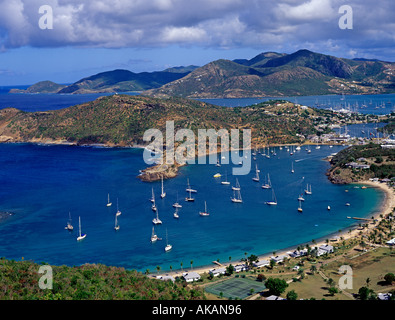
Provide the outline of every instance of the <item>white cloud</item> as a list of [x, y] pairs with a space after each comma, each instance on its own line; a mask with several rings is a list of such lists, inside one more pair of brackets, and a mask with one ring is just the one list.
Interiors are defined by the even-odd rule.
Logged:
[[393, 13], [395, 9], [395, 0], [381, 0], [361, 3], [357, 0], [347, 0], [347, 4], [353, 8], [354, 18], [354, 29], [346, 31], [338, 29], [339, 8], [346, 0], [243, 0], [111, 0], [44, 0], [45, 4], [52, 6], [54, 17], [54, 30], [40, 30], [38, 26], [38, 8], [43, 4], [43, 0], [0, 0], [0, 50], [24, 46], [41, 47], [60, 47], [65, 46], [117, 48], [127, 47], [144, 48], [158, 46], [194, 44], [205, 47], [224, 48], [243, 47], [266, 48], [270, 50], [274, 48], [300, 48], [308, 44], [320, 50], [351, 52], [350, 49], [355, 48], [359, 54], [375, 46], [393, 52], [395, 47]]

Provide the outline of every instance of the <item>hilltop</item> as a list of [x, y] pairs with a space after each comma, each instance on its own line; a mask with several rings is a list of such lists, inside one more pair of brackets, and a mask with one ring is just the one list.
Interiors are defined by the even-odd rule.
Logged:
[[51, 81], [41, 81], [29, 87], [25, 90], [19, 89], [12, 89], [8, 92], [13, 93], [57, 93], [61, 90], [66, 87], [66, 85], [62, 85], [55, 83]]
[[377, 94], [394, 92], [395, 63], [375, 60], [358, 59], [352, 60], [326, 55], [305, 50], [300, 50], [291, 54], [284, 54], [272, 52], [263, 53], [249, 60], [243, 59], [238, 59], [231, 61], [222, 59], [214, 61], [194, 70], [186, 76], [166, 84], [159, 88], [148, 90], [145, 94], [153, 96], [177, 96], [193, 98], [233, 98], [271, 96], [287, 96], [333, 94]]
[[395, 149], [387, 149], [378, 144], [369, 143], [369, 144], [357, 146], [352, 146], [342, 150], [335, 155], [330, 161], [331, 167], [327, 174], [331, 182], [340, 184], [344, 184], [362, 181], [365, 181], [372, 178], [387, 179], [395, 177]]
[[[161, 99], [142, 96], [114, 95], [99, 98], [94, 101], [59, 110], [42, 112], [24, 112], [11, 108], [0, 110], [0, 142], [60, 143], [82, 145], [102, 144], [108, 146], [140, 146], [146, 144], [143, 140], [144, 132], [152, 127], [165, 132], [166, 121], [173, 120], [175, 124], [175, 131], [185, 128], [190, 129], [197, 135], [197, 129], [242, 129], [247, 128], [252, 130], [252, 145], [259, 146], [271, 144], [298, 143], [304, 142], [306, 135], [317, 134], [316, 121], [336, 116], [332, 111], [299, 106], [286, 101], [271, 101], [247, 107], [228, 108], [216, 106], [199, 101], [173, 97], [166, 99]], [[158, 171], [151, 177], [148, 172], [144, 172], [148, 180], [158, 179]], [[173, 177], [178, 168], [166, 168]]]

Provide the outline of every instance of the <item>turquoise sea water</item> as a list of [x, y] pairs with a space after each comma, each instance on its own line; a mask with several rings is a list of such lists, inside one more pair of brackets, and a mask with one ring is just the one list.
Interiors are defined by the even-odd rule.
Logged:
[[[15, 215], [0, 224], [0, 256], [12, 259], [31, 259], [37, 262], [44, 261], [51, 264], [79, 265], [85, 263], [100, 263], [144, 271], [148, 268], [153, 272], [158, 265], [164, 270], [179, 269], [182, 261], [184, 268], [188, 268], [192, 259], [194, 267], [211, 264], [213, 260], [227, 261], [243, 258], [245, 253], [264, 254], [323, 237], [340, 229], [347, 230], [355, 221], [346, 216], [371, 217], [384, 197], [382, 192], [371, 188], [363, 189], [331, 184], [325, 175], [328, 163], [321, 159], [330, 154], [343, 148], [322, 146], [308, 154], [303, 147], [292, 156], [284, 149], [275, 148], [276, 155], [268, 159], [258, 153], [256, 161], [260, 170], [261, 183], [253, 182], [254, 169], [247, 175], [238, 177], [241, 186], [242, 204], [231, 203], [230, 198], [233, 194], [231, 187], [235, 180], [231, 173], [232, 165], [191, 165], [181, 168], [179, 177], [163, 182], [167, 196], [160, 200], [160, 182], [149, 183], [141, 182], [137, 177], [139, 170], [146, 167], [140, 149], [128, 149], [64, 146], [49, 146], [29, 144], [0, 144], [0, 211], [12, 211]], [[163, 224], [155, 227], [157, 235], [164, 240], [150, 244], [154, 215], [150, 201], [152, 186], [155, 192], [159, 214]], [[264, 177], [269, 172], [278, 202], [278, 206], [267, 206], [264, 202], [271, 199], [271, 190], [261, 189]], [[311, 184], [313, 195], [304, 195], [303, 213], [298, 213], [298, 196], [307, 184]], [[198, 191], [195, 203], [184, 202], [188, 177], [192, 187]], [[177, 193], [182, 206], [179, 220], [173, 218], [174, 209], [171, 205], [176, 201]], [[82, 232], [87, 234], [86, 240], [76, 242], [78, 230], [78, 216], [82, 216]], [[117, 197], [122, 214], [119, 218], [120, 230], [116, 232], [114, 227]], [[221, 185], [221, 178], [212, 177], [217, 172], [227, 174], [231, 185]], [[169, 253], [164, 253], [166, 228], [173, 248]], [[70, 211], [75, 231], [64, 230]], [[198, 212], [204, 210], [204, 200], [207, 204], [210, 217], [200, 217]], [[106, 206], [108, 192], [113, 204], [110, 208]], [[292, 160], [296, 173], [291, 173]]]

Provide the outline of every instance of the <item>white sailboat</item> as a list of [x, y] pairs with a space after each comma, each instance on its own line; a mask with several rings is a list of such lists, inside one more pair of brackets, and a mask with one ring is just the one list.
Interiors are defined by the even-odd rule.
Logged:
[[299, 206], [297, 210], [299, 211], [297, 212], [303, 212], [302, 205], [302, 203], [299, 199]]
[[83, 240], [86, 236], [86, 234], [82, 234], [81, 231], [81, 220], [79, 216], [79, 236], [77, 237], [77, 241]]
[[206, 200], [205, 202], [205, 208], [204, 212], [200, 212], [198, 213], [202, 216], [209, 216], [210, 215], [208, 211], [207, 210]]
[[197, 190], [191, 188], [189, 181], [189, 177], [187, 180], [188, 181], [188, 185], [186, 189], [186, 192], [197, 193]]
[[174, 218], [178, 219], [179, 218], [178, 211], [178, 207], [176, 207], [176, 209], [173, 215], [174, 217]]
[[117, 209], [116, 216], [117, 216], [121, 215], [121, 211], [119, 210], [118, 203], [118, 197], [117, 200]]
[[227, 179], [227, 171], [225, 174], [225, 181], [221, 181], [221, 184], [224, 185], [229, 185], [230, 183]]
[[255, 169], [256, 174], [255, 177], [252, 178], [253, 181], [258, 182], [259, 182], [259, 171], [256, 163], [256, 171]]
[[152, 233], [150, 241], [152, 242], [150, 243], [153, 243], [157, 241], [158, 239], [157, 235], [155, 233], [154, 226], [152, 229]]
[[151, 209], [155, 212], [157, 209], [155, 201], [155, 197], [154, 192], [152, 187], [152, 196], [151, 200], [152, 204]]
[[196, 200], [192, 197], [191, 192], [193, 191], [189, 190], [189, 196], [185, 198], [186, 203], [187, 202], [192, 202]]
[[305, 190], [305, 194], [310, 195], [312, 194], [311, 188], [311, 184], [309, 185], [308, 183]]
[[293, 161], [292, 160], [291, 169], [291, 173], [294, 173]]
[[161, 177], [161, 196], [162, 200], [166, 195], [166, 192], [164, 192], [163, 178], [163, 174]]
[[114, 228], [117, 232], [120, 228], [120, 227], [118, 223], [117, 216], [116, 214], [115, 217], [115, 224]]
[[177, 200], [173, 205], [174, 208], [180, 208], [183, 206], [179, 204], [178, 199], [178, 191], [177, 193]]
[[69, 211], [69, 219], [65, 228], [67, 230], [72, 231], [73, 229], [71, 215]]
[[234, 186], [232, 186], [232, 190], [236, 191], [240, 191], [241, 190], [239, 182], [237, 178], [236, 179], [236, 185]]
[[166, 246], [164, 250], [166, 251], [164, 252], [167, 252], [171, 250], [172, 249], [172, 245], [168, 243], [168, 239], [167, 228], [166, 230]]
[[159, 219], [158, 214], [158, 210], [156, 210], [156, 217], [152, 220], [153, 224], [156, 224], [154, 225], [158, 224], [162, 224], [162, 221]]
[[274, 190], [272, 187], [272, 200], [270, 201], [266, 201], [265, 204], [270, 205], [277, 205], [277, 201]]
[[108, 201], [106, 205], [108, 207], [109, 207], [113, 204], [110, 202], [110, 196], [108, 193]]
[[[231, 198], [231, 201], [235, 203], [242, 203], [242, 200], [240, 190], [238, 190], [234, 190], [233, 198]], [[237, 197], [236, 195], [236, 191], [237, 191]]]
[[265, 177], [265, 182], [262, 186], [263, 189], [270, 189], [271, 187], [270, 175], [268, 174], [267, 176], [267, 180]]
[[300, 194], [298, 198], [298, 201], [305, 201], [304, 196], [303, 198], [303, 194]]

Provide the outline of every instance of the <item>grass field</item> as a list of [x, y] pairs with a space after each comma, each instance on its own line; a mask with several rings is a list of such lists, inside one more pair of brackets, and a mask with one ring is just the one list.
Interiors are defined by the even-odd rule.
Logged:
[[204, 290], [215, 295], [221, 296], [221, 291], [223, 297], [235, 299], [234, 298], [244, 299], [250, 295], [251, 295], [251, 290], [252, 288], [254, 293], [261, 291], [265, 289], [264, 283], [254, 280], [247, 278], [232, 278], [216, 284], [214, 284], [206, 287]]

